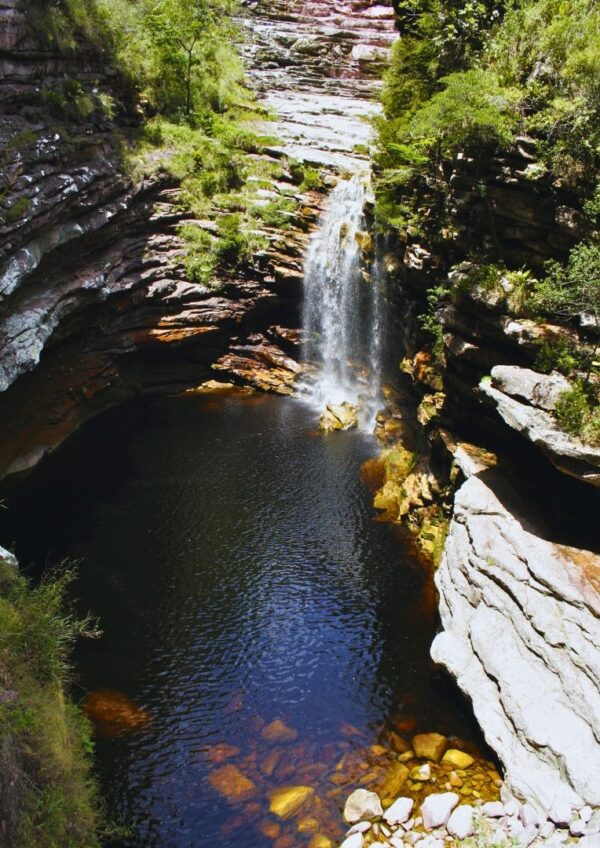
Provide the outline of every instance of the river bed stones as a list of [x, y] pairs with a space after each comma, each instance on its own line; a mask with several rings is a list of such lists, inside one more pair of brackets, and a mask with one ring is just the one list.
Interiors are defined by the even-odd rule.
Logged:
[[257, 789], [256, 784], [245, 775], [235, 765], [227, 764], [211, 772], [208, 779], [212, 787], [229, 801], [235, 803], [245, 801], [253, 797], [257, 794]]
[[288, 819], [292, 817], [305, 806], [307, 802], [314, 794], [314, 788], [302, 785], [285, 787], [274, 791], [269, 795], [269, 806], [270, 812], [282, 819]]
[[428, 733], [424, 734], [418, 734], [413, 737], [412, 742], [412, 747], [417, 757], [439, 762], [447, 746], [447, 738], [438, 733]]

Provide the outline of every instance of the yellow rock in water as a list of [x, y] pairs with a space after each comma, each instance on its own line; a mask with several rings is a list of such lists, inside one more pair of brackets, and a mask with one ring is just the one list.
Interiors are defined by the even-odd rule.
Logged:
[[333, 848], [334, 844], [331, 840], [320, 834], [316, 834], [311, 840], [309, 844], [309, 848]]
[[383, 781], [378, 788], [378, 794], [383, 798], [389, 798], [394, 799], [401, 794], [401, 790], [409, 775], [409, 769], [401, 763], [397, 761], [393, 761], [387, 771]]
[[475, 761], [473, 757], [466, 753], [457, 749], [448, 749], [445, 753], [442, 759], [442, 763], [449, 764], [456, 768], [463, 769], [470, 767]]
[[417, 757], [429, 760], [436, 763], [440, 761], [447, 745], [447, 738], [437, 733], [426, 733], [415, 735], [412, 740], [412, 745]]
[[319, 822], [314, 818], [310, 816], [305, 816], [297, 822], [297, 830], [302, 833], [313, 833], [318, 830], [319, 826]]
[[303, 808], [307, 801], [313, 797], [314, 793], [314, 788], [300, 785], [284, 787], [274, 791], [269, 794], [270, 808], [271, 813], [283, 819], [288, 819], [292, 817]]

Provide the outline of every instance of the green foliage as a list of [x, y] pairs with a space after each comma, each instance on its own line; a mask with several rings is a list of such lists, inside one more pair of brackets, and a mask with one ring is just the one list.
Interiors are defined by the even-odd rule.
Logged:
[[600, 445], [600, 408], [597, 395], [591, 387], [580, 381], [575, 386], [560, 395], [556, 408], [556, 418], [563, 429], [568, 433], [591, 445]]
[[440, 80], [444, 88], [435, 94], [413, 114], [406, 137], [425, 140], [429, 150], [436, 148], [438, 155], [447, 156], [456, 153], [459, 149], [491, 144], [506, 145], [510, 143], [517, 118], [516, 105], [518, 98], [518, 92], [503, 88], [493, 71], [475, 69], [453, 74]]
[[586, 365], [582, 351], [572, 341], [565, 339], [544, 342], [537, 353], [535, 363], [536, 370], [546, 374], [556, 370], [567, 376], [571, 375]]
[[18, 813], [18, 832], [12, 835], [15, 844], [23, 848], [93, 848], [98, 844], [95, 834], [98, 817], [95, 784], [90, 775], [89, 755], [93, 747], [88, 723], [79, 709], [65, 700], [63, 692], [69, 673], [68, 659], [74, 640], [79, 636], [90, 632], [90, 619], [79, 619], [64, 605], [64, 596], [74, 572], [67, 570], [48, 576], [34, 587], [0, 556], [0, 672], [5, 690], [14, 691], [15, 697], [0, 704], [0, 764], [3, 774], [3, 787], [11, 786], [12, 797], [5, 799]]
[[535, 292], [535, 304], [541, 313], [566, 319], [575, 319], [582, 313], [587, 313], [600, 321], [600, 240], [579, 243], [571, 252], [567, 264], [551, 261], [547, 266], [547, 276], [537, 284]]
[[[112, 61], [146, 105], [174, 121], [183, 121], [210, 133], [215, 116], [249, 104], [251, 98], [243, 83], [243, 68], [234, 43], [238, 33], [233, 19], [237, 0], [34, 0], [27, 8], [29, 22], [45, 45], [60, 52], [89, 53]], [[74, 108], [79, 112], [92, 108], [93, 102], [85, 102], [82, 92], [71, 98], [66, 92], [53, 92], [48, 97], [55, 109]], [[65, 85], [77, 85], [76, 81], [67, 81]]]

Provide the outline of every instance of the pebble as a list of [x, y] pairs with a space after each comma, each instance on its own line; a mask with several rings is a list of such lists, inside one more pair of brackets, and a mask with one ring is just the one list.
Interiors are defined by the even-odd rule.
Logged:
[[390, 824], [402, 824], [408, 820], [412, 811], [413, 805], [413, 799], [404, 797], [400, 797], [384, 812], [383, 819]]
[[571, 821], [569, 827], [569, 831], [572, 836], [583, 836], [586, 831], [586, 823], [582, 819], [578, 818]]
[[390, 845], [394, 848], [404, 848], [404, 844], [402, 840], [396, 836], [392, 836], [389, 841]]
[[579, 815], [580, 819], [587, 824], [590, 820], [593, 814], [592, 808], [588, 804], [580, 810]]

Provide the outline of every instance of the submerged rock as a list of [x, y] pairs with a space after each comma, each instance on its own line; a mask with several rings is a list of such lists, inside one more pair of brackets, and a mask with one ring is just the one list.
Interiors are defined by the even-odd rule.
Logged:
[[272, 743], [279, 742], [293, 741], [297, 739], [298, 735], [297, 731], [289, 727], [281, 720], [274, 720], [262, 730], [262, 735], [265, 740]]
[[319, 424], [321, 429], [327, 432], [338, 430], [346, 430], [356, 428], [358, 424], [358, 412], [357, 407], [349, 402], [345, 401], [339, 404], [328, 404], [325, 412], [321, 415]]
[[447, 746], [447, 738], [438, 733], [425, 733], [415, 735], [412, 740], [412, 745], [417, 757], [430, 760], [434, 762], [439, 762]]
[[234, 765], [229, 764], [221, 767], [210, 773], [208, 780], [213, 788], [230, 802], [240, 802], [245, 801], [255, 796], [257, 791], [256, 785]]
[[314, 790], [312, 787], [299, 785], [301, 786], [293, 786], [283, 787], [272, 792], [269, 796], [269, 808], [272, 813], [280, 818], [285, 819], [291, 818], [303, 808], [314, 795]]
[[115, 736], [121, 733], [145, 727], [150, 723], [150, 716], [145, 710], [138, 706], [125, 695], [120, 692], [108, 689], [98, 689], [89, 693], [83, 701], [83, 708], [85, 713], [103, 736]]
[[449, 764], [456, 768], [465, 769], [471, 766], [475, 761], [473, 757], [466, 753], [457, 749], [448, 749], [442, 758], [442, 763]]

